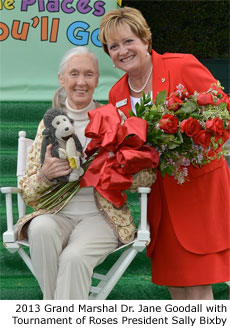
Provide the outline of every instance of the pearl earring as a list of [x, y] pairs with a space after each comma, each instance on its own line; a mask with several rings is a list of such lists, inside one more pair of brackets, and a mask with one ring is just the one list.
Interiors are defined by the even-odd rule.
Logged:
[[113, 64], [113, 68], [116, 68], [115, 64]]
[[149, 52], [146, 52], [146, 55], [149, 56], [150, 55]]

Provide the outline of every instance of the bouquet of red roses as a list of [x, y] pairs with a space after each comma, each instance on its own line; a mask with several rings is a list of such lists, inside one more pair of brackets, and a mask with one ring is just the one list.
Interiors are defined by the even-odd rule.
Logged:
[[196, 167], [204, 165], [216, 158], [220, 158], [224, 151], [222, 145], [230, 138], [230, 99], [222, 90], [220, 83], [212, 85], [208, 91], [204, 93], [195, 93], [190, 96], [182, 84], [178, 85], [176, 90], [167, 98], [166, 91], [159, 92], [154, 103], [151, 100], [150, 95], [144, 96], [140, 99], [140, 104], [136, 103], [136, 114], [130, 111], [130, 116], [134, 116], [145, 119], [148, 124], [147, 143], [158, 150], [160, 157], [160, 162], [159, 167], [163, 178], [166, 173], [175, 178], [180, 185], [188, 179], [188, 174], [187, 167], [191, 164]]

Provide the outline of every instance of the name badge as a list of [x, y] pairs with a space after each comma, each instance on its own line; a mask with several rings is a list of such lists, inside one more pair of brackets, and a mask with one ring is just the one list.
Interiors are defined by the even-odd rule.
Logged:
[[127, 104], [127, 99], [128, 98], [124, 99], [116, 103], [116, 107], [118, 108]]

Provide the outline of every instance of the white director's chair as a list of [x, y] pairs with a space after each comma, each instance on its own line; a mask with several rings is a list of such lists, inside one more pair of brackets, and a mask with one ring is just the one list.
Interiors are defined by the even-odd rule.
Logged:
[[[147, 222], [147, 195], [150, 191], [150, 188], [143, 187], [137, 189], [140, 194], [140, 204], [141, 214], [140, 221], [135, 240], [131, 244], [124, 245], [114, 251], [113, 253], [121, 249], [124, 250], [118, 259], [106, 275], [94, 273], [92, 277], [100, 281], [96, 286], [92, 286], [90, 290], [89, 299], [106, 299], [109, 294], [137, 254], [145, 249], [146, 245], [150, 240], [150, 235]], [[26, 212], [26, 206], [21, 196], [21, 190], [19, 187], [19, 182], [25, 173], [27, 155], [31, 147], [33, 140], [26, 138], [26, 132], [20, 130], [19, 135], [18, 144], [17, 177], [18, 187], [1, 187], [1, 193], [5, 194], [6, 202], [7, 231], [3, 233], [3, 244], [10, 253], [18, 253], [26, 264], [32, 273], [35, 275], [33, 269], [30, 257], [23, 247], [29, 247], [28, 240], [17, 240], [17, 226], [13, 220], [13, 215], [12, 194], [17, 194], [18, 218], [22, 217]]]

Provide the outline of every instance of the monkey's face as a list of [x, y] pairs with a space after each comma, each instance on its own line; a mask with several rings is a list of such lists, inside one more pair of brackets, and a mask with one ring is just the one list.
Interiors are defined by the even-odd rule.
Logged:
[[52, 122], [52, 126], [56, 129], [55, 134], [55, 135], [58, 140], [67, 141], [69, 137], [73, 135], [75, 133], [73, 125], [71, 123], [68, 118], [64, 115], [59, 115], [55, 117]]

